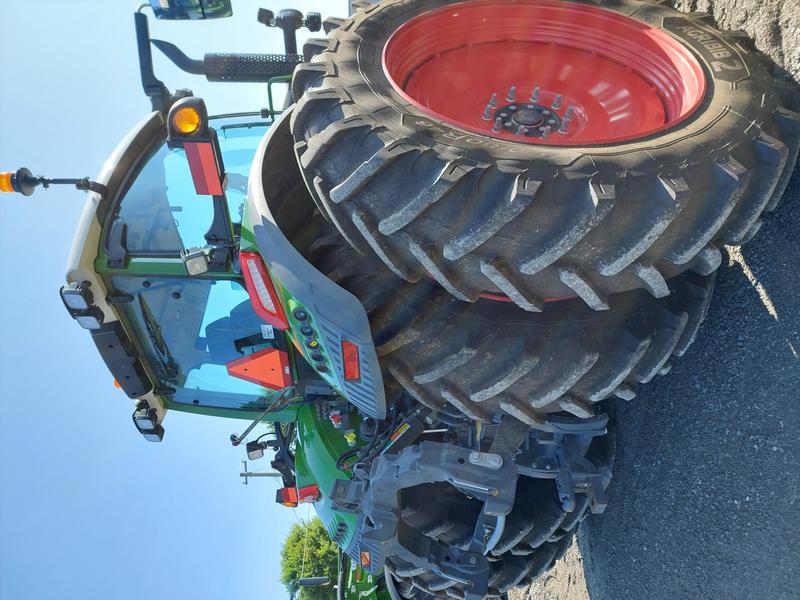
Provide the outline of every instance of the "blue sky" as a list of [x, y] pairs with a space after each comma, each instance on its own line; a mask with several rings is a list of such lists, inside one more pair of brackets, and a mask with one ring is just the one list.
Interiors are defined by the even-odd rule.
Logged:
[[[165, 422], [166, 435], [163, 444], [147, 444], [131, 424], [132, 403], [112, 382], [87, 333], [68, 317], [58, 296], [72, 237], [85, 197], [80, 191], [55, 188], [28, 197], [0, 196], [0, 270], [5, 289], [0, 293], [0, 360], [3, 382], [0, 410], [0, 597], [8, 600], [94, 598], [286, 599], [287, 595], [278, 581], [280, 545], [296, 515], [274, 503], [275, 481], [261, 479], [243, 487], [238, 476], [243, 450], [230, 447], [227, 435], [244, 428], [242, 421], [225, 421], [171, 412]], [[94, 176], [121, 137], [150, 110], [140, 87], [132, 17], [135, 2], [124, 0], [0, 0], [0, 64], [4, 76], [0, 96], [0, 171], [24, 166], [53, 177]], [[327, 16], [345, 16], [347, 1], [235, 1], [233, 19], [203, 23], [151, 22], [151, 35], [177, 43], [192, 57], [211, 51], [282, 52], [282, 35], [255, 22], [257, 8], [316, 10]], [[264, 107], [266, 90], [253, 84], [209, 84], [204, 78], [183, 74], [156, 54], [156, 72], [169, 87], [189, 87], [205, 98], [211, 114]], [[250, 464], [253, 469], [267, 469], [267, 459]]]

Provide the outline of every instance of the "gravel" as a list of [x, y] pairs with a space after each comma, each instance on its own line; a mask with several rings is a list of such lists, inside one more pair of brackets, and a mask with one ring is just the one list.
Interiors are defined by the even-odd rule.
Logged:
[[772, 58], [784, 70], [778, 69], [778, 73], [789, 74], [796, 82], [800, 80], [800, 5], [800, 0], [674, 0], [673, 4], [678, 10], [708, 12], [712, 14], [721, 28], [734, 30], [742, 29], [748, 32], [758, 48]]
[[509, 600], [589, 600], [589, 597], [584, 576], [582, 559], [577, 544], [573, 543], [562, 559], [557, 562], [555, 566], [543, 575], [527, 590], [512, 590], [509, 594]]

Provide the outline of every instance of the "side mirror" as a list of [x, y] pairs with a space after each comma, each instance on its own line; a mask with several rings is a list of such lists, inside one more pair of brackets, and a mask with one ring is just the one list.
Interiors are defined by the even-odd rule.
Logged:
[[166, 20], [198, 20], [222, 18], [229, 17], [233, 15], [231, 0], [149, 0], [156, 18]]
[[330, 578], [326, 576], [320, 577], [306, 577], [298, 579], [298, 585], [302, 587], [316, 587], [329, 586], [331, 582], [330, 583]]

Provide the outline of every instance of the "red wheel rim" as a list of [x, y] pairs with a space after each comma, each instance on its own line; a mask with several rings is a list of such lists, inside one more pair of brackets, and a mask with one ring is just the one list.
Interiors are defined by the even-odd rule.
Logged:
[[609, 10], [554, 0], [483, 0], [453, 4], [421, 15], [404, 24], [391, 37], [384, 48], [383, 69], [397, 93], [431, 117], [469, 131], [515, 142], [552, 145], [597, 145], [637, 139], [671, 128], [690, 116], [705, 96], [706, 82], [702, 66], [688, 49], [665, 32]]

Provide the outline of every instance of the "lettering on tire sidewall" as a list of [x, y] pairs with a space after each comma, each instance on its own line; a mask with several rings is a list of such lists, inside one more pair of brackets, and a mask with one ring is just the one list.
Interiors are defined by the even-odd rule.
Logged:
[[706, 61], [713, 73], [713, 78], [733, 83], [749, 77], [750, 72], [739, 50], [725, 40], [716, 32], [688, 19], [679, 17], [664, 18], [663, 27], [677, 37], [686, 42]]
[[510, 143], [485, 136], [456, 129], [423, 116], [406, 113], [402, 115], [402, 124], [412, 128], [423, 131], [435, 141], [446, 145], [457, 146], [467, 149], [478, 149], [502, 151], [511, 155], [524, 153], [530, 149], [522, 144]]

